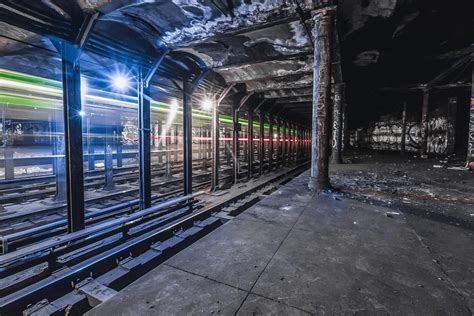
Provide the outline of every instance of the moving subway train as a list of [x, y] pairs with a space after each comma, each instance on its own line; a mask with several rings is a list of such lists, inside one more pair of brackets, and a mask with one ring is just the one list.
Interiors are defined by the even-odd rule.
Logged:
[[[53, 172], [54, 168], [52, 158], [61, 156], [63, 132], [62, 93], [61, 82], [21, 73], [0, 69], [0, 102], [1, 110], [0, 133], [0, 145], [3, 150], [1, 165], [0, 178], [11, 179], [19, 177]], [[136, 163], [138, 143], [137, 112], [137, 100], [135, 96], [115, 92], [111, 89], [91, 89], [83, 78], [83, 103], [80, 115], [83, 116], [83, 133], [85, 162], [89, 169], [99, 168], [104, 165], [101, 158], [107, 152], [107, 148], [112, 149], [116, 167], [126, 163]], [[169, 104], [151, 100], [152, 124], [152, 155], [156, 154], [162, 160], [167, 151], [171, 151], [172, 159], [180, 157], [182, 145], [182, 110], [178, 100], [172, 100]], [[211, 116], [210, 112], [193, 108], [193, 152], [199, 155], [198, 147], [205, 151], [210, 145], [210, 130]], [[221, 113], [220, 118], [220, 136], [222, 154], [226, 155], [231, 142], [232, 118]], [[242, 128], [240, 141], [246, 143], [246, 130]], [[246, 119], [240, 119], [241, 125], [246, 125]], [[268, 127], [266, 123], [265, 130], [268, 136]], [[259, 122], [254, 122], [256, 128]], [[256, 136], [256, 142], [261, 140]], [[241, 148], [245, 150], [245, 143]]]

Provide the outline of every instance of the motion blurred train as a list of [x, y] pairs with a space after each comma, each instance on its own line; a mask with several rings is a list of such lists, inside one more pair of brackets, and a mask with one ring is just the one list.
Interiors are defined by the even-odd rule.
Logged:
[[[3, 69], [0, 69], [0, 105], [1, 109], [0, 134], [0, 146], [20, 146], [51, 145], [54, 135], [62, 134], [63, 128], [62, 82]], [[82, 100], [83, 132], [88, 137], [96, 138], [97, 144], [102, 141], [105, 135], [114, 135], [125, 145], [136, 145], [138, 141], [137, 114], [137, 97], [99, 89], [91, 89], [84, 80], [82, 85], [83, 95]], [[175, 127], [176, 131], [171, 132], [174, 137], [181, 133], [182, 109], [177, 100], [167, 103], [151, 100], [152, 144], [156, 143], [161, 136], [166, 137], [166, 131]], [[193, 109], [193, 138], [194, 142], [207, 133], [202, 134], [197, 130], [204, 128], [208, 129], [211, 122], [211, 116], [209, 112]], [[220, 115], [221, 128], [232, 128], [232, 117], [225, 115]], [[246, 120], [241, 120], [242, 125], [246, 125]]]

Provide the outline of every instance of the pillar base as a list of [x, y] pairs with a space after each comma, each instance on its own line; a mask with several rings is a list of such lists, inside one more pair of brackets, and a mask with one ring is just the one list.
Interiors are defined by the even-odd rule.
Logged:
[[338, 156], [340, 157], [335, 157], [331, 158], [331, 163], [334, 164], [343, 164], [343, 162], [342, 157]]
[[310, 191], [315, 192], [323, 191], [328, 190], [331, 188], [329, 178], [318, 179], [320, 178], [310, 176], [309, 179], [308, 187]]

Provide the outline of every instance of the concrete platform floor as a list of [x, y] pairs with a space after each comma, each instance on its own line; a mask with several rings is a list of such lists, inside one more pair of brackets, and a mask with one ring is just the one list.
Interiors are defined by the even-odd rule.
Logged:
[[182, 251], [117, 294], [108, 301], [91, 310], [87, 315], [191, 315], [195, 314], [282, 315], [386, 315], [471, 315], [474, 307], [473, 294], [474, 241], [472, 231], [446, 224], [406, 215], [392, 210], [333, 194], [315, 195], [306, 190], [307, 172], [306, 172], [204, 238]]

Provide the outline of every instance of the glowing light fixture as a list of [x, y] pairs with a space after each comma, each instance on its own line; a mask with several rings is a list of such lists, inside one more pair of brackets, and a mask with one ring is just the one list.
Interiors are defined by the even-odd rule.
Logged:
[[210, 111], [212, 109], [213, 105], [213, 103], [211, 99], [207, 98], [205, 98], [202, 102], [201, 106], [203, 110], [208, 111]]
[[79, 110], [79, 114], [82, 118], [83, 117], [86, 115], [86, 112], [82, 110], [80, 112]]
[[126, 91], [129, 87], [129, 78], [122, 74], [116, 74], [116, 75], [112, 77], [112, 83], [115, 89], [119, 91]]

